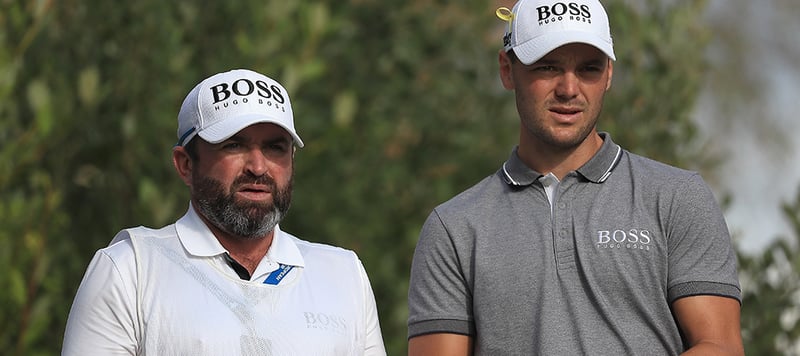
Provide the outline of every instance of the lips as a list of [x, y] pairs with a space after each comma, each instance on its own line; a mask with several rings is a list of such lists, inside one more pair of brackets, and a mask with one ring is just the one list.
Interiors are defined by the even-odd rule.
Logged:
[[556, 124], [563, 125], [571, 125], [577, 123], [581, 120], [583, 110], [579, 108], [575, 107], [567, 106], [556, 106], [548, 108], [551, 113], [551, 117]]
[[261, 201], [271, 199], [273, 190], [269, 185], [259, 184], [241, 184], [236, 191], [237, 195], [248, 200], [255, 201]]
[[558, 114], [567, 115], [573, 115], [582, 112], [582, 108], [564, 107], [552, 107], [551, 106], [550, 111]]
[[240, 186], [238, 190], [240, 191], [259, 192], [264, 192], [269, 193], [272, 189], [268, 185], [252, 184], [245, 184], [241, 186]]

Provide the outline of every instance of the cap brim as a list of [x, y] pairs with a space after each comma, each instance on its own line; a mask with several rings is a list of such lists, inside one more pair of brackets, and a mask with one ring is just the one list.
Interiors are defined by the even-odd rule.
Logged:
[[594, 34], [582, 31], [565, 31], [563, 32], [553, 33], [540, 36], [518, 45], [513, 49], [516, 56], [524, 65], [529, 65], [539, 60], [552, 51], [564, 45], [572, 43], [582, 43], [594, 46], [602, 51], [612, 60], [616, 60], [614, 55], [612, 43], [605, 40]]
[[254, 124], [261, 123], [271, 123], [279, 126], [288, 132], [292, 136], [295, 145], [299, 148], [305, 147], [302, 140], [291, 127], [277, 119], [264, 115], [243, 115], [233, 118], [228, 118], [205, 128], [197, 133], [201, 138], [210, 143], [218, 143], [224, 141], [245, 128]]

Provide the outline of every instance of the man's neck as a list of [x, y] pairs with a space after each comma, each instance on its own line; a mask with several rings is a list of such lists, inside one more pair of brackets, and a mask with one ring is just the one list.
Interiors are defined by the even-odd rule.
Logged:
[[230, 237], [229, 235], [223, 236], [215, 233], [215, 235], [222, 246], [229, 252], [230, 256], [245, 268], [252, 275], [257, 267], [268, 251], [272, 243], [274, 234], [274, 230], [265, 236], [256, 238], [250, 238]]
[[569, 173], [578, 169], [591, 159], [599, 150], [602, 146], [603, 140], [597, 132], [593, 131], [583, 142], [576, 146], [567, 148], [556, 147], [522, 137], [517, 152], [521, 161], [529, 167], [539, 173], [544, 174], [553, 173], [560, 181]]

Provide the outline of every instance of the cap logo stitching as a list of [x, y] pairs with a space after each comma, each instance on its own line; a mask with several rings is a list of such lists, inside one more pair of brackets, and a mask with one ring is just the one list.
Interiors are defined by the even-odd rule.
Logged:
[[259, 96], [266, 99], [275, 98], [273, 99], [282, 105], [285, 101], [284, 96], [279, 87], [273, 85], [269, 85], [265, 82], [260, 80], [253, 82], [244, 78], [234, 81], [231, 85], [223, 83], [210, 87], [214, 100], [213, 105], [230, 98], [232, 94], [242, 97], [247, 97], [255, 92]]
[[569, 15], [568, 20], [591, 23], [591, 18], [592, 16], [588, 5], [583, 5], [575, 3], [563, 3], [559, 2], [554, 4], [551, 6], [543, 6], [537, 7], [539, 25], [541, 26], [546, 24], [564, 20], [565, 15]]

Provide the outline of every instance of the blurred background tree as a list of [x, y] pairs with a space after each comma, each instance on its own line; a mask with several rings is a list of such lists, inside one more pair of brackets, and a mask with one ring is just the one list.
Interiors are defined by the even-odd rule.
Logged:
[[[139, 225], [161, 227], [184, 214], [189, 194], [173, 171], [169, 154], [176, 140], [176, 114], [185, 94], [203, 77], [233, 68], [251, 68], [280, 80], [291, 93], [298, 130], [308, 145], [297, 154], [295, 192], [291, 212], [281, 227], [305, 239], [335, 244], [355, 250], [364, 262], [376, 294], [385, 341], [390, 355], [405, 355], [408, 269], [421, 223], [433, 207], [495, 171], [507, 157], [517, 139], [517, 121], [512, 94], [503, 90], [497, 76], [497, 56], [504, 24], [493, 15], [498, 6], [513, 7], [513, 1], [410, 1], [356, 0], [203, 2], [191, 0], [122, 2], [116, 1], [0, 1], [0, 234], [0, 285], [8, 290], [0, 295], [0, 353], [7, 355], [54, 355], [59, 351], [68, 309], [89, 259], [121, 228]], [[705, 0], [683, 1], [679, 6], [656, 0], [637, 2], [607, 0], [619, 60], [600, 126], [627, 149], [712, 176], [719, 157], [709, 155], [690, 117], [708, 64], [704, 52], [711, 34], [702, 22]], [[793, 343], [798, 335], [759, 327], [760, 316], [745, 308], [742, 319], [754, 354], [777, 352], [776, 345]], [[759, 280], [758, 271], [774, 261], [742, 256], [744, 272]], [[763, 295], [765, 284], [753, 283], [745, 298]], [[794, 281], [779, 293], [797, 294], [796, 275], [780, 275]], [[789, 262], [797, 259], [795, 250], [781, 250]]]
[[785, 202], [782, 206], [784, 215], [793, 229], [792, 236], [782, 236], [772, 242], [760, 253], [754, 255], [742, 254], [738, 255], [740, 266], [740, 277], [743, 291], [742, 332], [747, 355], [800, 355], [800, 280], [797, 273], [800, 269], [800, 252], [798, 248], [800, 241], [800, 188], [794, 200]]

